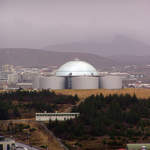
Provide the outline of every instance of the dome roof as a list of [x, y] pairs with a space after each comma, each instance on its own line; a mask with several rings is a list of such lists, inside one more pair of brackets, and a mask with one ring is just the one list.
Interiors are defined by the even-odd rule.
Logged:
[[84, 61], [76, 60], [72, 61], [70, 61], [59, 67], [59, 68], [56, 72], [56, 76], [70, 76], [68, 75], [73, 76], [97, 76], [98, 74], [98, 73], [94, 67], [90, 64]]

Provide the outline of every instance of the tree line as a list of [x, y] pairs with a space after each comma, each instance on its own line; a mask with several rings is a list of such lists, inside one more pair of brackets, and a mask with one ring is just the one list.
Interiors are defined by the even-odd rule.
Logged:
[[36, 115], [32, 112], [40, 112], [44, 111], [53, 112], [59, 109], [60, 105], [67, 104], [74, 105], [79, 99], [77, 95], [73, 96], [61, 95], [59, 94], [58, 96], [55, 92], [48, 90], [35, 91], [33, 90], [29, 91], [18, 89], [20, 90], [12, 91], [0, 92], [0, 120], [11, 119], [17, 118], [21, 118], [24, 112], [25, 113], [33, 113], [31, 114], [32, 116]]

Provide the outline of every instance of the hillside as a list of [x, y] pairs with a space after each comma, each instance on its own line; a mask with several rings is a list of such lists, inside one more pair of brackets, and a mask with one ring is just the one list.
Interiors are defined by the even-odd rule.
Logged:
[[101, 68], [110, 67], [118, 64], [114, 61], [113, 61], [110, 59], [93, 54], [74, 52], [75, 53], [67, 52], [53, 52], [35, 49], [31, 49], [17, 48], [18, 49], [12, 48], [6, 48], [4, 49], [0, 49], [0, 65], [4, 64], [8, 64], [19, 65], [30, 67], [32, 66], [36, 67], [47, 66], [52, 65], [50, 66], [56, 65], [54, 66], [58, 65], [58, 66], [66, 62], [67, 61], [73, 60], [74, 58], [78, 58], [82, 60], [87, 61], [92, 64], [97, 68]]
[[150, 131], [149, 129], [150, 125], [150, 121], [149, 117], [150, 113], [150, 99], [143, 99], [137, 98], [135, 94], [132, 96], [128, 94], [124, 95], [117, 95], [117, 94], [105, 96], [102, 94], [98, 95], [92, 95], [84, 100], [80, 105], [73, 107], [72, 112], [80, 112], [80, 117], [73, 120], [69, 120], [62, 122], [55, 121], [55, 122], [50, 121], [48, 125], [49, 129], [53, 131], [57, 137], [62, 138], [70, 150], [98, 150], [102, 149], [107, 150], [115, 150], [121, 148], [125, 148], [127, 143], [148, 143], [150, 139], [149, 134], [150, 136]]
[[[25, 143], [23, 144], [28, 144], [31, 146], [36, 148], [40, 150], [45, 150], [46, 147], [48, 147], [48, 149], [57, 150], [64, 150], [64, 149], [60, 143], [57, 139], [51, 132], [47, 132], [46, 128], [45, 127], [42, 123], [34, 121], [34, 120], [23, 119], [21, 120], [0, 120], [0, 134], [5, 136], [8, 137], [12, 137], [14, 138], [16, 142]], [[29, 133], [31, 134], [28, 134]]]
[[66, 52], [70, 52], [70, 51], [74, 52], [78, 52], [91, 53], [106, 57], [117, 62], [121, 64], [127, 65], [134, 64], [141, 65], [150, 64], [150, 45], [147, 44], [141, 41], [124, 36], [120, 35], [116, 36], [112, 39], [97, 41], [88, 41], [80, 42], [68, 43], [53, 45], [49, 45], [44, 48], [49, 51]]
[[[112, 56], [119, 56], [123, 55], [134, 56], [150, 56], [150, 45], [147, 44], [139, 40], [134, 39], [127, 36], [119, 35], [117, 35], [111, 39], [103, 40], [105, 39], [101, 40], [97, 39], [93, 41], [76, 42], [70, 43], [59, 44], [53, 45], [49, 45], [44, 48], [50, 51], [57, 51], [61, 52], [63, 51], [80, 52], [93, 53], [98, 55], [107, 57]], [[126, 63], [128, 61], [127, 59]]]
[[128, 55], [116, 55], [109, 57], [110, 59], [115, 60], [116, 60], [122, 64], [129, 65], [134, 65], [132, 64], [141, 65], [146, 65], [150, 64], [150, 55], [148, 56], [142, 56]]
[[18, 119], [27, 118], [31, 118], [35, 117], [35, 113], [38, 112], [44, 112], [42, 111], [53, 112], [58, 111], [58, 112], [66, 108], [67, 107], [72, 107], [72, 105], [75, 105], [79, 100], [77, 96], [64, 95], [58, 94], [56, 95], [55, 93], [48, 90], [44, 90], [36, 92], [37, 91], [30, 91], [18, 90], [16, 91], [5, 91], [0, 93], [0, 120], [15, 119], [20, 118]]

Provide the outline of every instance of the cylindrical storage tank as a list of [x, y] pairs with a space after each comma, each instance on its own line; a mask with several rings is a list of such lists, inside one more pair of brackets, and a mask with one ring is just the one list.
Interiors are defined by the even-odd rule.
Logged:
[[97, 77], [81, 76], [77, 76], [79, 77], [72, 77], [71, 80], [71, 88], [74, 89], [98, 89], [99, 87], [99, 78]]
[[60, 77], [52, 76], [50, 77], [41, 77], [40, 80], [40, 89], [65, 89], [65, 77]]
[[107, 89], [121, 89], [122, 87], [122, 80], [120, 76], [116, 76], [108, 75], [109, 76], [100, 77], [100, 81], [99, 82], [100, 88]]
[[32, 84], [32, 88], [35, 89], [39, 89], [40, 76], [34, 76], [33, 79]]

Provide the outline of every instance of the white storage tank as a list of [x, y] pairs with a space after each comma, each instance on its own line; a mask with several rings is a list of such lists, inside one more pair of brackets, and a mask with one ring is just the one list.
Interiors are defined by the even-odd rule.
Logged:
[[63, 77], [49, 76], [51, 77], [40, 77], [40, 83], [39, 81], [40, 89], [65, 89], [65, 78]]
[[32, 88], [35, 89], [39, 89], [40, 85], [39, 87], [40, 77], [41, 76], [34, 76], [33, 79], [32, 84]]
[[13, 85], [17, 83], [18, 81], [18, 74], [16, 73], [11, 73], [13, 74], [8, 74], [8, 80], [7, 81], [8, 85]]
[[122, 80], [120, 76], [107, 75], [109, 76], [100, 77], [100, 81], [99, 82], [100, 88], [107, 89], [121, 89], [122, 87]]
[[71, 81], [70, 85], [72, 89], [98, 89], [99, 87], [99, 78], [97, 77], [83, 76], [78, 76], [76, 77], [72, 77], [70, 83]]

